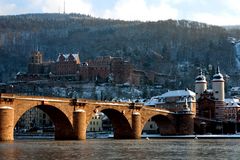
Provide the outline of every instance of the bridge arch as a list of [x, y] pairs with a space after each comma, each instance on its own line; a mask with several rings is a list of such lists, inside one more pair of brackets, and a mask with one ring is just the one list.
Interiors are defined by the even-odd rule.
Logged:
[[50, 105], [40, 104], [42, 105], [37, 105], [33, 106], [23, 107], [25, 109], [15, 111], [15, 118], [14, 125], [15, 127], [17, 123], [24, 114], [25, 113], [30, 110], [34, 108], [37, 108], [41, 110], [49, 116], [55, 127], [55, 139], [59, 140], [62, 139], [66, 140], [67, 139], [72, 139], [73, 133], [73, 126], [68, 116], [63, 111], [58, 108], [54, 106]]
[[132, 133], [132, 127], [131, 129], [130, 119], [131, 117], [126, 116], [124, 112], [120, 110], [111, 108], [112, 107], [102, 107], [98, 106], [91, 115], [91, 116], [88, 117], [87, 124], [89, 125], [90, 122], [92, 117], [98, 112], [101, 112], [105, 114], [109, 119], [112, 124], [114, 137], [116, 139], [127, 139], [131, 138], [132, 135], [129, 133]]
[[153, 121], [157, 124], [158, 130], [157, 132], [161, 134], [162, 135], [168, 135], [175, 134], [176, 132], [175, 123], [174, 118], [170, 115], [164, 114], [158, 113], [160, 114], [154, 114], [143, 119], [142, 126], [142, 132], [144, 128], [144, 127], [147, 123], [149, 121]]

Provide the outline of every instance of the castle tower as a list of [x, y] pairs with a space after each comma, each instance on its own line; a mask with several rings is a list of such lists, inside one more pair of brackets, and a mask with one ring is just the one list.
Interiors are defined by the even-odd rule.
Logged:
[[217, 69], [217, 73], [213, 76], [212, 85], [213, 92], [214, 98], [218, 101], [224, 101], [225, 97], [224, 82], [223, 76], [220, 72], [219, 66]]
[[220, 72], [219, 66], [217, 69], [217, 72], [213, 77], [212, 83], [213, 95], [215, 99], [215, 116], [216, 120], [218, 120], [222, 121], [224, 118], [224, 101], [225, 97], [224, 82], [223, 76]]
[[42, 53], [38, 51], [34, 51], [36, 52], [33, 52], [31, 56], [29, 61], [30, 61], [28, 65], [28, 73], [31, 74], [37, 74], [42, 73], [42, 64], [43, 62], [42, 57]]
[[202, 70], [201, 70], [199, 75], [196, 77], [195, 82], [195, 87], [196, 99], [199, 99], [201, 94], [206, 90], [207, 90], [207, 84], [206, 77], [202, 74]]
[[37, 64], [42, 64], [42, 53], [38, 51], [34, 52], [33, 52], [30, 59], [30, 63]]

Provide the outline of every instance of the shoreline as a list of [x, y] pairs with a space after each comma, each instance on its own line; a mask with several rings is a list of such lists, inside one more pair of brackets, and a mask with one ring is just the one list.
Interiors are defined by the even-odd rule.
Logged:
[[[148, 139], [146, 140], [153, 139], [240, 139], [240, 134], [222, 135], [168, 135], [150, 134], [145, 134], [141, 136], [141, 139]], [[55, 138], [54, 135], [50, 134], [48, 135], [16, 135], [13, 137], [17, 140], [26, 139], [51, 139], [51, 140]], [[87, 139], [114, 139], [113, 135], [111, 134], [108, 135], [92, 137], [87, 137]]]
[[166, 135], [142, 135], [141, 138], [152, 139], [150, 138], [155, 139], [240, 139], [240, 135], [238, 134], [233, 134], [229, 135], [168, 135], [170, 136]]

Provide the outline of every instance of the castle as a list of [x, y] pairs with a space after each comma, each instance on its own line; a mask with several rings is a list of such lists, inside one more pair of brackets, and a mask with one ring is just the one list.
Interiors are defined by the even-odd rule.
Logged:
[[169, 75], [164, 75], [154, 72], [150, 71], [146, 72], [142, 70], [136, 70], [130, 62], [124, 60], [120, 57], [114, 57], [108, 56], [98, 57], [94, 60], [89, 60], [86, 62], [81, 62], [78, 54], [59, 54], [56, 61], [43, 61], [43, 56], [41, 52], [36, 51], [31, 54], [29, 65], [28, 63], [28, 70], [26, 74], [18, 73], [17, 76], [17, 80], [22, 81], [46, 80], [59, 81], [71, 81], [92, 82], [122, 84], [126, 83], [136, 85], [155, 84], [159, 85], [165, 83], [166, 80], [169, 79]]

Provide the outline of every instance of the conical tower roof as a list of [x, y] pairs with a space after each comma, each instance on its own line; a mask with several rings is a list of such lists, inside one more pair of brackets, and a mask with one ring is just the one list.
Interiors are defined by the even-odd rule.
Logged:
[[217, 73], [213, 76], [213, 80], [211, 81], [224, 81], [223, 76], [220, 72], [220, 69], [218, 65], [217, 69]]

